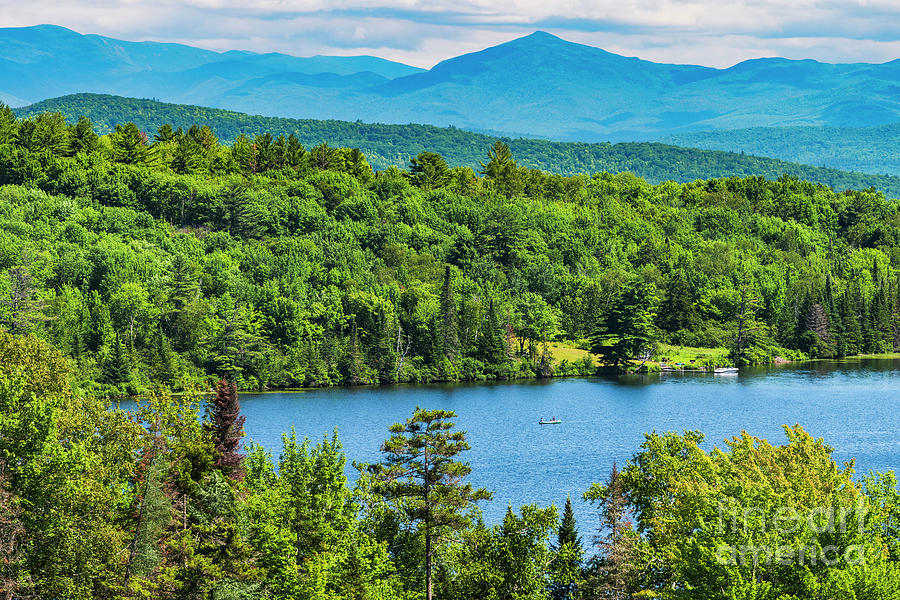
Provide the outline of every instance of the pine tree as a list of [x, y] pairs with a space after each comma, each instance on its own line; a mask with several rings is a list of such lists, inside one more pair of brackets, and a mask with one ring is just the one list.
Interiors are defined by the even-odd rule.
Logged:
[[440, 301], [442, 322], [441, 324], [442, 344], [443, 353], [446, 358], [452, 362], [456, 359], [459, 353], [459, 340], [457, 328], [457, 320], [456, 301], [452, 286], [451, 275], [451, 267], [446, 265]]
[[107, 384], [118, 386], [131, 382], [131, 367], [130, 360], [117, 333], [110, 352], [102, 363], [100, 381]]
[[829, 321], [825, 309], [822, 304], [815, 302], [810, 304], [805, 321], [807, 332], [806, 338], [808, 350], [811, 356], [821, 358], [829, 358], [835, 355], [835, 345], [831, 335]]
[[0, 101], [0, 144], [6, 144], [14, 142], [17, 139], [19, 124], [15, 114], [9, 106]]
[[376, 483], [375, 491], [387, 499], [397, 501], [397, 505], [410, 521], [418, 523], [425, 539], [425, 600], [432, 600], [432, 573], [435, 551], [448, 534], [471, 526], [467, 511], [475, 502], [490, 499], [491, 494], [486, 489], [475, 489], [463, 480], [472, 471], [467, 463], [461, 462], [456, 458], [469, 448], [463, 431], [453, 431], [454, 423], [448, 420], [456, 416], [453, 411], [437, 410], [429, 411], [416, 407], [412, 417], [403, 422], [390, 426], [391, 437], [381, 446], [386, 458], [383, 463], [367, 466]]
[[615, 463], [605, 485], [591, 490], [587, 495], [591, 500], [599, 504], [601, 534], [596, 543], [598, 554], [592, 561], [589, 575], [585, 583], [587, 597], [607, 598], [613, 600], [625, 600], [631, 597], [630, 593], [635, 581], [635, 575], [632, 556], [634, 544], [631, 524], [628, 518], [628, 504], [620, 474]]
[[168, 384], [176, 377], [178, 369], [177, 364], [177, 356], [173, 350], [170, 342], [160, 327], [156, 329], [151, 350], [150, 365], [154, 380], [164, 384]]
[[99, 146], [99, 138], [93, 128], [91, 121], [86, 116], [81, 116], [73, 128], [71, 135], [71, 149], [73, 153], [83, 153], [88, 154], [95, 151]]
[[363, 356], [359, 346], [358, 329], [355, 319], [351, 324], [351, 330], [349, 342], [349, 346], [347, 350], [344, 369], [346, 382], [350, 385], [356, 385], [364, 383], [364, 365]]
[[690, 329], [696, 326], [696, 319], [693, 306], [693, 291], [683, 269], [678, 269], [671, 274], [665, 289], [665, 301], [661, 304], [657, 321], [660, 327], [666, 331], [673, 332], [684, 329]]
[[113, 157], [116, 162], [127, 164], [142, 164], [146, 163], [149, 155], [149, 150], [147, 146], [147, 136], [133, 123], [129, 122], [124, 125], [116, 125], [115, 130], [110, 136]]
[[477, 343], [478, 349], [478, 358], [485, 362], [488, 367], [499, 367], [505, 365], [508, 361], [508, 351], [503, 333], [495, 307], [493, 297], [489, 302], [488, 312]]
[[867, 302], [860, 289], [858, 292], [856, 302], [858, 309], [861, 338], [860, 352], [865, 353], [871, 353], [875, 352], [875, 348], [876, 338], [873, 320], [873, 312], [869, 303]]
[[211, 399], [207, 408], [207, 419], [204, 427], [211, 434], [216, 454], [215, 466], [226, 476], [236, 480], [243, 479], [243, 462], [244, 456], [240, 452], [239, 448], [243, 435], [244, 416], [240, 415], [240, 404], [235, 383], [222, 379], [217, 386], [215, 395]]
[[875, 292], [875, 298], [873, 301], [873, 320], [874, 334], [876, 338], [875, 352], [890, 352], [893, 346], [893, 339], [891, 289], [893, 283], [883, 278], [879, 287]]
[[383, 305], [379, 311], [376, 336], [376, 341], [371, 350], [371, 358], [369, 362], [375, 369], [380, 383], [395, 383], [397, 360], [393, 337], [393, 321], [388, 315]]
[[451, 172], [447, 164], [441, 155], [437, 153], [424, 151], [420, 153], [410, 161], [409, 176], [410, 181], [416, 186], [426, 190], [441, 188], [447, 186], [451, 180]]
[[900, 347], [900, 279], [894, 281], [890, 295], [891, 311], [891, 326], [893, 335], [892, 340], [892, 352], [897, 352]]
[[558, 530], [556, 543], [553, 545], [554, 557], [551, 567], [551, 577], [550, 592], [552, 600], [569, 600], [574, 597], [580, 583], [584, 551], [581, 538], [578, 533], [570, 496], [567, 498], [562, 519]]
[[852, 298], [852, 291], [848, 288], [845, 292], [841, 300], [841, 316], [844, 333], [844, 342], [843, 347], [845, 356], [852, 356], [860, 353], [862, 345], [862, 333], [857, 313], [857, 309]]
[[539, 378], [547, 378], [552, 377], [554, 368], [553, 367], [553, 357], [548, 345], [544, 342], [537, 367], [537, 373]]
[[625, 286], [599, 321], [591, 336], [591, 351], [603, 357], [604, 362], [617, 367], [623, 367], [633, 359], [643, 355], [647, 357], [656, 339], [653, 308], [655, 301], [655, 297], [649, 285], [642, 283]]

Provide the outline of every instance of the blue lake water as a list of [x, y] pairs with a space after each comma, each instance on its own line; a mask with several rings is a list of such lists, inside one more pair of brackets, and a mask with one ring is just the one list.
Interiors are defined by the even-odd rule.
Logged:
[[[241, 395], [247, 437], [271, 449], [277, 458], [282, 433], [294, 427], [298, 435], [317, 441], [337, 428], [349, 461], [372, 462], [380, 460], [379, 446], [388, 435], [388, 425], [408, 418], [415, 406], [454, 410], [458, 428], [466, 431], [472, 449], [463, 456], [472, 466], [471, 482], [494, 491], [493, 501], [482, 504], [487, 522], [497, 522], [510, 504], [515, 508], [525, 503], [560, 506], [570, 494], [583, 532], [588, 532], [597, 522], [590, 507], [581, 501], [581, 495], [592, 483], [606, 478], [614, 461], [624, 464], [640, 447], [644, 432], [695, 429], [705, 433], [708, 449], [744, 430], [777, 444], [786, 440], [781, 425], [799, 423], [809, 432], [834, 447], [837, 461], [856, 459], [857, 473], [900, 468], [900, 360], [857, 360], [843, 362], [818, 362], [743, 371], [737, 375], [683, 374], [576, 379], [501, 384], [368, 387]], [[540, 417], [560, 417], [561, 425], [538, 425]], [[347, 475], [354, 479], [356, 472], [348, 463]]]

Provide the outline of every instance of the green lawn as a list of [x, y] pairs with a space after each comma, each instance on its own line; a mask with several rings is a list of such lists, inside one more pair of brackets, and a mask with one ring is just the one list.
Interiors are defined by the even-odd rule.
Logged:
[[665, 344], [659, 344], [656, 354], [652, 358], [652, 363], [659, 364], [663, 358], [668, 358], [668, 364], [683, 363], [687, 366], [692, 366], [691, 360], [696, 361], [692, 364], [699, 366], [705, 364], [714, 363], [718, 365], [730, 364], [728, 357], [729, 352], [727, 348], [705, 348], [682, 346], [676, 346]]
[[[588, 351], [574, 347], [573, 342], [550, 342], [548, 345], [553, 356], [554, 362], [559, 364], [563, 359], [573, 363], [581, 359], [585, 356], [590, 354]], [[596, 357], [594, 358], [596, 364]]]

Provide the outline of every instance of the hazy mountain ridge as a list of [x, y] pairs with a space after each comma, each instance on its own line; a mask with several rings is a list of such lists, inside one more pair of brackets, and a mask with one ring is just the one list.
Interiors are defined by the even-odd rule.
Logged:
[[[900, 166], [883, 159], [885, 144], [877, 139], [863, 140], [874, 132], [854, 132], [852, 145], [826, 139], [830, 132], [820, 132], [811, 147], [808, 129], [792, 147], [790, 139], [799, 129], [776, 133], [776, 128], [869, 127], [900, 123], [900, 59], [882, 64], [828, 64], [810, 60], [766, 58], [745, 61], [726, 69], [658, 63], [618, 55], [540, 32], [493, 47], [445, 60], [427, 71], [373, 57], [296, 57], [235, 51], [218, 53], [176, 44], [120, 41], [52, 26], [0, 30], [0, 99], [14, 105], [85, 91], [214, 107], [267, 116], [390, 123], [419, 123], [503, 132], [567, 141], [640, 141], [662, 139], [679, 144], [773, 156], [787, 160], [869, 172], [900, 173]], [[771, 130], [763, 139], [786, 138], [784, 144], [750, 139], [744, 134], [713, 133], [760, 126]], [[828, 146], [822, 153], [812, 147]]]
[[[32, 102], [73, 92], [128, 93], [166, 98], [192, 95], [191, 89], [221, 81], [240, 81], [281, 73], [351, 75], [369, 71], [387, 79], [418, 72], [418, 68], [370, 56], [339, 57], [335, 56], [296, 57], [278, 53], [262, 54], [242, 51], [216, 52], [179, 44], [148, 42], [128, 42], [96, 35], [83, 35], [62, 27], [43, 25], [33, 27], [0, 29], [0, 93]], [[380, 82], [367, 81], [365, 85], [370, 86]]]
[[658, 142], [702, 149], [744, 152], [751, 154], [769, 156], [793, 162], [818, 165], [837, 169], [876, 174], [900, 175], [900, 122], [873, 127], [855, 128], [816, 127], [753, 128], [689, 133], [662, 137]]

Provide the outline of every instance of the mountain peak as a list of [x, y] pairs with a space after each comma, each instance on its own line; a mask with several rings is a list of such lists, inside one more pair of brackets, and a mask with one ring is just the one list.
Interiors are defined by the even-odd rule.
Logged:
[[508, 46], [521, 47], [548, 46], [579, 46], [580, 44], [574, 43], [542, 30], [537, 30], [532, 33], [509, 41], [498, 46], [501, 47]]
[[536, 30], [536, 31], [519, 39], [546, 40], [566, 41], [561, 38], [548, 32], [541, 30]]

